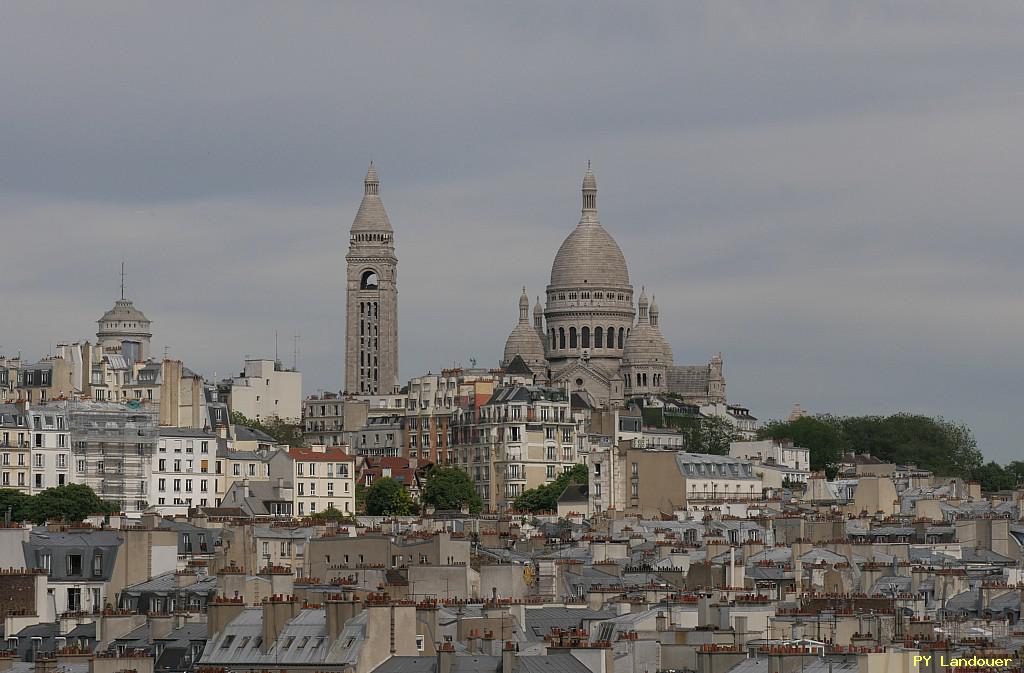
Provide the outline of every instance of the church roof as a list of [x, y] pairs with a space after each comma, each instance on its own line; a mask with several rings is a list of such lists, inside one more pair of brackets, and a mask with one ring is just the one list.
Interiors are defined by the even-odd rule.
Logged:
[[710, 369], [708, 365], [688, 365], [686, 366], [673, 366], [669, 368], [667, 375], [668, 388], [670, 392], [685, 396], [692, 395], [704, 395], [708, 392], [710, 376]]
[[586, 285], [602, 287], [629, 287], [629, 276], [625, 258], [618, 244], [597, 220], [596, 201], [596, 181], [588, 166], [583, 186], [584, 208], [579, 224], [562, 243], [555, 257], [552, 267], [550, 285], [555, 286], [582, 287]]
[[525, 362], [521, 356], [517, 354], [511, 360], [505, 368], [505, 372], [508, 374], [532, 376], [533, 372]]
[[379, 194], [379, 180], [375, 168], [371, 161], [364, 183], [364, 195], [354, 220], [351, 231], [356, 232], [392, 232], [392, 227]]

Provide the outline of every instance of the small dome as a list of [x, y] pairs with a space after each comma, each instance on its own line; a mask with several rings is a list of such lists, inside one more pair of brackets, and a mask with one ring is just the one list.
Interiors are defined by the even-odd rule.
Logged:
[[148, 318], [138, 309], [134, 305], [132, 301], [128, 299], [119, 299], [111, 309], [104, 313], [99, 322], [118, 321], [149, 322]]
[[510, 334], [505, 345], [502, 364], [507, 365], [518, 354], [533, 370], [538, 371], [535, 367], [545, 368], [547, 363], [544, 348], [544, 344], [538, 331], [527, 324], [519, 323]]
[[525, 286], [524, 285], [522, 293], [519, 300], [519, 304], [520, 308], [529, 311], [529, 300], [527, 295]]
[[673, 358], [671, 347], [657, 325], [657, 320], [651, 320], [649, 316], [657, 316], [657, 310], [656, 305], [652, 306], [651, 314], [648, 314], [646, 293], [642, 291], [640, 301], [640, 316], [636, 325], [631, 330], [625, 341], [623, 353], [623, 359], [625, 364], [644, 365], [657, 364], [671, 367]]
[[536, 300], [536, 303], [534, 307], [533, 313], [535, 318], [543, 316], [543, 309], [541, 303], [539, 295]]

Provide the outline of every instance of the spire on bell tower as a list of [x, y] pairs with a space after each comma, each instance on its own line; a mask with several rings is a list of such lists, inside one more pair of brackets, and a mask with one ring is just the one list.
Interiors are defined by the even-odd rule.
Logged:
[[581, 220], [592, 221], [596, 221], [597, 208], [596, 206], [597, 188], [596, 179], [591, 169], [589, 160], [582, 184], [582, 216]]
[[372, 160], [371, 159], [364, 182], [364, 195], [379, 195], [379, 179]]

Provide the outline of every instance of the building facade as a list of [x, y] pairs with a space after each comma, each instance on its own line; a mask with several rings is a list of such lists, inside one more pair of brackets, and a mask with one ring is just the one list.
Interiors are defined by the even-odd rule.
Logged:
[[300, 372], [284, 368], [279, 361], [267, 359], [253, 358], [245, 361], [243, 370], [239, 376], [224, 382], [220, 386], [222, 400], [227, 402], [231, 410], [254, 420], [274, 418], [296, 422], [302, 417], [302, 376]]

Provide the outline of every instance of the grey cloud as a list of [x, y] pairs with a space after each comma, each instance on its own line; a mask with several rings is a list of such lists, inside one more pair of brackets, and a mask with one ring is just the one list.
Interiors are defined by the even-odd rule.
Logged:
[[1011, 457], [1024, 368], [1016, 343], [1022, 324], [1018, 180], [1022, 172], [1023, 9], [1016, 3], [707, 3], [521, 3], [500, 6], [468, 3], [97, 5], [28, 3], [7, 7], [0, 31], [0, 224], [5, 254], [5, 308], [21, 318], [0, 330], [2, 347], [40, 357], [53, 341], [87, 337], [116, 292], [118, 263], [128, 258], [130, 294], [156, 323], [156, 343], [208, 375], [236, 370], [243, 354], [271, 353], [276, 329], [287, 360], [291, 334], [302, 333], [302, 361], [308, 391], [341, 387], [342, 274], [347, 236], [368, 159], [375, 158], [398, 243], [403, 377], [474, 358], [495, 362], [514, 320], [519, 285], [541, 295], [555, 250], [578, 218], [578, 183], [585, 160], [592, 159], [599, 179], [601, 219], [623, 246], [634, 282], [655, 290], [678, 362], [697, 362], [724, 351], [731, 398], [765, 417], [784, 415], [796, 400], [811, 409], [854, 413], [914, 410], [960, 418], [973, 426], [988, 456]]

